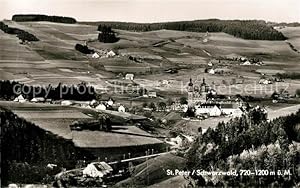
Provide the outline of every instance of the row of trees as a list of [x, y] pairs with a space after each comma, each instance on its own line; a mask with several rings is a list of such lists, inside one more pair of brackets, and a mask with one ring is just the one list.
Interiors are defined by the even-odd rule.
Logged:
[[37, 14], [16, 14], [18, 15], [13, 15], [12, 20], [14, 21], [21, 22], [38, 21], [45, 21], [61, 23], [68, 23], [72, 24], [76, 23], [76, 19], [70, 17], [56, 16], [41, 15]]
[[268, 25], [265, 21], [251, 20], [247, 20], [243, 21], [239, 20], [226, 20], [211, 19], [207, 20], [185, 21], [175, 22], [153, 23], [149, 24], [145, 23], [137, 23], [115, 22], [100, 22], [99, 28], [110, 28], [126, 30], [137, 31], [148, 31], [159, 30], [163, 29], [184, 31], [199, 32], [224, 32], [234, 36], [246, 39], [255, 40], [285, 40], [286, 38], [282, 33], [276, 30], [271, 26]]
[[[203, 135], [201, 134], [188, 153], [189, 167], [192, 169], [201, 169], [209, 171], [225, 171], [245, 169], [253, 171], [259, 169], [273, 171], [290, 169], [292, 173], [290, 176], [282, 176], [278, 175], [270, 176], [249, 176], [247, 177], [240, 175], [236, 177], [232, 176], [212, 177], [210, 179], [214, 184], [221, 183], [222, 185], [233, 186], [267, 186], [276, 184], [280, 187], [285, 187], [289, 185], [295, 186], [300, 179], [297, 173], [297, 165], [300, 165], [299, 160], [300, 154], [299, 145], [291, 141], [299, 141], [299, 129], [295, 128], [300, 124], [300, 111], [290, 116], [285, 117], [281, 117], [270, 122], [267, 121], [266, 113], [260, 108], [251, 109], [249, 114], [243, 116], [235, 119], [227, 123], [219, 123], [215, 130], [209, 128]], [[204, 183], [197, 177], [193, 177], [200, 182]]]
[[1, 137], [1, 177], [2, 185], [6, 185], [10, 182], [21, 183], [40, 183], [46, 177], [48, 172], [45, 167], [49, 164], [55, 164], [60, 167], [69, 168], [74, 168], [78, 159], [83, 159], [86, 157], [90, 157], [90, 154], [84, 152], [75, 147], [73, 143], [44, 130], [33, 124], [25, 121], [6, 109], [0, 109]]
[[76, 50], [82, 53], [87, 54], [92, 54], [96, 52], [92, 49], [89, 49], [86, 45], [76, 44], [75, 46], [75, 50]]
[[110, 26], [102, 25], [104, 26], [100, 25], [98, 27], [98, 31], [100, 31], [100, 33], [98, 35], [98, 39], [100, 42], [107, 43], [114, 43], [120, 40], [119, 39], [118, 36], [117, 38], [115, 33]]
[[2, 22], [0, 22], [0, 29], [4, 32], [8, 34], [18, 35], [17, 36], [18, 38], [23, 41], [39, 41], [39, 39], [35, 36], [32, 34], [25, 31], [21, 29], [10, 27]]
[[88, 101], [95, 99], [96, 99], [96, 93], [95, 89], [91, 86], [86, 85], [88, 84], [83, 83], [76, 85], [67, 86], [60, 83], [55, 87], [50, 85], [50, 83], [47, 87], [35, 86], [30, 86], [13, 81], [6, 80], [4, 81], [0, 81], [0, 99], [8, 100], [12, 100], [21, 94], [22, 94], [24, 98], [29, 99], [29, 100], [36, 97], [42, 97], [46, 99], [60, 100], [61, 99], [67, 100]]

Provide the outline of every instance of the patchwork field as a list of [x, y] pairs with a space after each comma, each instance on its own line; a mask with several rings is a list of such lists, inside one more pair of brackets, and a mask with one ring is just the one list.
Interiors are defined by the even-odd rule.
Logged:
[[163, 142], [158, 139], [154, 138], [148, 133], [134, 126], [113, 126], [113, 132], [95, 131], [90, 131], [86, 130], [80, 131], [71, 131], [69, 125], [76, 121], [86, 119], [92, 119], [91, 115], [96, 113], [91, 110], [69, 107], [62, 106], [58, 105], [25, 103], [22, 104], [14, 102], [10, 102], [0, 101], [0, 106], [10, 109], [20, 117], [21, 117], [48, 131], [53, 133], [66, 139], [71, 139], [75, 145], [81, 148], [117, 148], [124, 147], [153, 145], [162, 144]]
[[[300, 54], [292, 50], [288, 43], [289, 42], [299, 49], [300, 43], [299, 27], [291, 28], [285, 28], [281, 30], [289, 39], [285, 41], [244, 40], [224, 33], [200, 33], [164, 30], [145, 32], [135, 32], [116, 30], [118, 36], [120, 40], [115, 43], [101, 43], [97, 41], [97, 26], [81, 24], [66, 24], [43, 22], [21, 22], [5, 21], [6, 24], [23, 29], [37, 36], [41, 40], [25, 45], [21, 45], [15, 36], [6, 34], [0, 31], [0, 53], [0, 79], [16, 80], [31, 85], [46, 85], [51, 84], [55, 85], [61, 82], [67, 84], [77, 84], [85, 81], [100, 90], [114, 89], [105, 81], [124, 78], [117, 76], [120, 72], [124, 75], [132, 71], [135, 75], [135, 82], [149, 90], [154, 90], [166, 94], [176, 93], [182, 96], [186, 94], [185, 86], [190, 79], [202, 81], [202, 78], [206, 78], [206, 82], [222, 94], [242, 94], [262, 96], [269, 95], [275, 90], [286, 88], [292, 95], [300, 86], [300, 81], [287, 79], [282, 83], [263, 86], [257, 84], [262, 74], [271, 76], [278, 73], [300, 72]], [[214, 63], [214, 68], [230, 70], [232, 74], [221, 75], [204, 73], [207, 63], [219, 57], [252, 57], [259, 58], [264, 62], [264, 66], [242, 66], [238, 63], [229, 64], [219, 63]], [[78, 52], [74, 48], [76, 43], [83, 44], [87, 42], [89, 47], [97, 51], [105, 50], [113, 50], [119, 55], [115, 57], [94, 59]], [[169, 69], [175, 69], [179, 71], [175, 75], [164, 72]], [[159, 80], [168, 80], [169, 84], [165, 86], [159, 86]], [[243, 84], [230, 84], [234, 79], [244, 80]], [[140, 62], [129, 60], [129, 56], [138, 58]]]

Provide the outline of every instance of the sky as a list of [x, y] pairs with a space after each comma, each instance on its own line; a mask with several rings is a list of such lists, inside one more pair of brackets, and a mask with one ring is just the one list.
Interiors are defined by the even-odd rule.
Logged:
[[190, 20], [214, 18], [225, 19], [255, 19], [279, 22], [300, 22], [300, 0], [0, 0], [0, 20], [7, 19], [11, 19], [12, 15], [17, 14], [44, 14], [75, 17], [78, 21], [115, 21], [138, 22], [156, 22], [169, 21]]

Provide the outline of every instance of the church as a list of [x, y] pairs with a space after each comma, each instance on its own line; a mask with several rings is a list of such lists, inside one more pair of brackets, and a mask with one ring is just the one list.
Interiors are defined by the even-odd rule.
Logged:
[[205, 81], [205, 78], [203, 78], [202, 83], [198, 85], [193, 83], [192, 79], [190, 77], [190, 82], [189, 82], [187, 90], [188, 90], [188, 106], [194, 106], [199, 103], [205, 103], [209, 94], [210, 94], [213, 92], [214, 92]]

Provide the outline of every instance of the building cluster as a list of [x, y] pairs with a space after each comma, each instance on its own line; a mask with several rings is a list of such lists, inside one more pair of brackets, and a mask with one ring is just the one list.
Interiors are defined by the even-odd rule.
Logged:
[[93, 53], [91, 56], [91, 57], [95, 59], [102, 58], [108, 58], [115, 57], [117, 54], [112, 50], [98, 50], [98, 51]]
[[120, 104], [115, 104], [113, 100], [110, 98], [107, 100], [99, 101], [95, 100], [89, 101], [78, 101], [68, 100], [52, 101], [52, 99], [46, 99], [42, 97], [37, 97], [30, 100], [24, 98], [22, 94], [20, 95], [14, 99], [14, 102], [25, 103], [25, 102], [36, 103], [43, 103], [56, 104], [64, 106], [76, 106], [84, 108], [92, 109], [93, 108], [97, 110], [114, 110], [120, 112], [126, 112], [126, 108], [124, 105]]
[[215, 117], [223, 115], [233, 116], [237, 117], [242, 115], [244, 111], [243, 105], [244, 105], [243, 101], [239, 98], [225, 97], [224, 96], [220, 97], [215, 90], [210, 87], [205, 81], [205, 79], [203, 79], [202, 83], [198, 86], [193, 83], [191, 78], [190, 81], [188, 85], [188, 105], [191, 109], [191, 107], [195, 109], [195, 116], [198, 117], [204, 116]]

